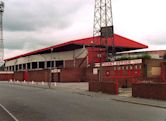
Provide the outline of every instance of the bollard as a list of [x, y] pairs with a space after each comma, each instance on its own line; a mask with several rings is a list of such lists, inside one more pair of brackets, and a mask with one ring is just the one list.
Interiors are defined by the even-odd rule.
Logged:
[[44, 82], [42, 80], [42, 85], [44, 85]]
[[10, 79], [9, 83], [12, 83], [12, 79]]
[[33, 84], [35, 84], [33, 80], [32, 83]]
[[55, 88], [57, 85], [56, 81], [54, 84]]

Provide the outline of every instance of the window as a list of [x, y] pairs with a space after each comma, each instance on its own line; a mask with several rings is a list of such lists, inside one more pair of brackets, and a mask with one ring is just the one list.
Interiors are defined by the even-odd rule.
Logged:
[[30, 63], [28, 63], [27, 66], [28, 69], [32, 68], [30, 67]]
[[18, 65], [16, 65], [16, 71], [18, 71]]
[[37, 62], [32, 62], [32, 69], [36, 69], [37, 67]]
[[59, 68], [63, 68], [64, 64], [63, 61], [56, 61], [56, 67]]
[[47, 61], [47, 68], [50, 68], [51, 66], [51, 61]]
[[45, 63], [43, 62], [39, 62], [39, 68], [44, 68], [45, 67]]
[[11, 65], [9, 68], [9, 71], [11, 71]]
[[20, 71], [22, 69], [22, 65], [20, 63], [19, 68]]
[[12, 66], [12, 71], [14, 71], [14, 66]]
[[55, 67], [55, 65], [54, 61], [51, 61], [51, 67]]
[[26, 68], [26, 64], [23, 64], [23, 70], [27, 69]]

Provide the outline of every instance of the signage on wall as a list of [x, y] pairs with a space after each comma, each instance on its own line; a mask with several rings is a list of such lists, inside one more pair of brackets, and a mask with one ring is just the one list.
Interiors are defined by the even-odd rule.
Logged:
[[[124, 65], [128, 65], [141, 64], [142, 63], [142, 59], [137, 59], [135, 60], [128, 60], [120, 61], [108, 62], [104, 62], [103, 61], [102, 66], [117, 66]], [[100, 63], [96, 63], [95, 66], [95, 67], [99, 67], [100, 65]]]
[[93, 74], [96, 75], [98, 74], [98, 68], [93, 68]]
[[54, 69], [50, 71], [52, 72], [50, 73], [60, 73], [60, 69]]
[[107, 75], [105, 76], [110, 76], [110, 71], [108, 69], [105, 74]]

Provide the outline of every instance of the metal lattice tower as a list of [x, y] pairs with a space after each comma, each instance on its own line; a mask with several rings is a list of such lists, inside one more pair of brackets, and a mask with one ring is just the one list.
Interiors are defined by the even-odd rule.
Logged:
[[4, 60], [4, 49], [3, 36], [3, 18], [4, 6], [4, 2], [2, 1], [0, 1], [0, 67], [4, 62], [3, 58]]
[[[100, 45], [105, 47], [106, 48], [107, 56], [107, 60], [109, 57], [109, 53], [111, 53], [112, 57], [113, 58], [115, 54], [114, 39], [114, 34], [113, 23], [112, 6], [111, 0], [95, 0], [95, 4], [94, 21], [94, 26], [93, 35], [94, 37], [99, 36], [100, 36]], [[109, 40], [113, 42], [109, 42], [110, 43], [112, 43], [112, 47], [113, 48], [109, 49], [108, 45], [108, 38], [112, 38], [110, 39]], [[95, 41], [94, 39], [94, 43], [95, 45]]]

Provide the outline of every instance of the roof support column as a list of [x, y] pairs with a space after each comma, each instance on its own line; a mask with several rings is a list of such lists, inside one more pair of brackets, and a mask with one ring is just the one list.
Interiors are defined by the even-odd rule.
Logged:
[[30, 70], [32, 70], [32, 61], [30, 64]]
[[12, 71], [14, 71], [14, 66], [12, 66]]
[[45, 61], [44, 64], [44, 69], [47, 69], [47, 61]]
[[6, 67], [6, 70], [9, 71], [9, 67]]
[[28, 70], [28, 63], [26, 63], [25, 66], [25, 70]]
[[7, 67], [5, 67], [5, 71], [7, 71]]
[[13, 71], [16, 71], [16, 65], [14, 65], [14, 66], [13, 69], [14, 67]]
[[37, 69], [39, 69], [39, 62], [37, 62]]
[[21, 70], [24, 71], [24, 68], [22, 63], [21, 66]]
[[54, 61], [54, 67], [56, 67], [56, 61]]

